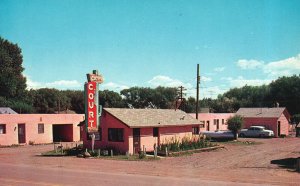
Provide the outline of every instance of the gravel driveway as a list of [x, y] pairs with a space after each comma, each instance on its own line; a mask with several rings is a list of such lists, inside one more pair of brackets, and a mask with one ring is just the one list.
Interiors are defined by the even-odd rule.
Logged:
[[86, 159], [71, 157], [42, 157], [38, 154], [52, 149], [53, 145], [27, 146], [12, 148], [0, 148], [0, 184], [7, 183], [10, 185], [51, 185], [55, 184], [64, 185], [77, 185], [89, 183], [91, 185], [159, 185], [165, 184], [180, 185], [197, 185], [201, 184], [208, 185], [251, 185], [255, 184], [270, 185], [300, 185], [300, 173], [295, 172], [292, 164], [296, 157], [300, 157], [300, 138], [287, 138], [259, 139], [245, 138], [240, 141], [254, 141], [259, 143], [256, 145], [246, 145], [226, 143], [224, 144], [226, 148], [208, 152], [196, 153], [192, 155], [177, 157], [170, 157], [155, 161], [125, 161], [101, 159]]

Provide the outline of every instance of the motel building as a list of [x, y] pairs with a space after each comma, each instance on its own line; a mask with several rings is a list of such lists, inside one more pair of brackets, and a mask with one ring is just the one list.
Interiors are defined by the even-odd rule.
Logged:
[[[223, 131], [228, 130], [227, 127], [228, 127], [227, 120], [235, 115], [239, 115], [243, 117], [244, 123], [244, 128], [249, 128], [252, 126], [263, 126], [267, 129], [274, 131], [274, 137], [279, 137], [282, 135], [288, 136], [292, 126], [289, 123], [291, 117], [288, 111], [285, 107], [274, 107], [272, 108], [241, 108], [235, 113], [198, 113], [198, 119], [200, 122], [200, 131]], [[196, 118], [196, 114], [192, 113], [191, 116]]]
[[[95, 143], [94, 148], [97, 149], [112, 148], [121, 153], [129, 152], [131, 154], [137, 153], [144, 148], [148, 151], [153, 151], [155, 145], [159, 145], [167, 142], [173, 139], [179, 140], [185, 137], [199, 134], [200, 121], [197, 120], [188, 114], [180, 110], [162, 109], [133, 109], [111, 108], [103, 108], [100, 118], [100, 124], [97, 132], [94, 132], [95, 136]], [[82, 133], [83, 144], [85, 148], [91, 148], [92, 144], [91, 133], [84, 132]], [[86, 127], [83, 121], [81, 125], [82, 130], [86, 131]]]
[[237, 111], [236, 115], [241, 115], [244, 119], [244, 127], [247, 128], [254, 125], [265, 126], [265, 128], [273, 131], [274, 133], [274, 137], [279, 137], [282, 135], [288, 136], [289, 135], [289, 131], [291, 128], [293, 126], [289, 124], [290, 118], [291, 117], [288, 111], [285, 107], [275, 107], [271, 108], [241, 108]]
[[18, 114], [10, 109], [8, 108], [0, 108], [0, 146], [8, 146], [18, 144], [41, 144], [57, 142], [67, 142], [80, 141], [80, 129], [77, 125], [84, 120], [84, 114]]
[[[227, 126], [228, 128], [227, 120], [235, 115], [235, 113], [198, 113], [198, 119], [200, 122], [200, 131], [226, 131], [228, 130]], [[189, 114], [194, 118], [196, 118], [196, 114], [194, 113]]]

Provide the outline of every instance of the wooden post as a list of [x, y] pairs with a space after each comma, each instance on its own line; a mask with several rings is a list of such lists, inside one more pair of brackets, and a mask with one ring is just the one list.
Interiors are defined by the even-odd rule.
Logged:
[[129, 153], [130, 152], [126, 151], [126, 157], [129, 158]]
[[297, 158], [296, 163], [296, 168], [299, 173], [300, 171], [300, 158]]
[[113, 157], [113, 150], [111, 148], [111, 157]]
[[100, 157], [101, 151], [102, 150], [98, 149], [98, 157]]
[[166, 146], [165, 148], [165, 153], [167, 157], [168, 155], [168, 150]]

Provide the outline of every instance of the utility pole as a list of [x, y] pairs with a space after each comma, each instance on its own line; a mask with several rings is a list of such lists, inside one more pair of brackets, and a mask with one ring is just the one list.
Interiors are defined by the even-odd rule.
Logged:
[[196, 119], [198, 119], [198, 115], [199, 109], [198, 111], [199, 105], [199, 91], [200, 77], [200, 68], [198, 63], [197, 66], [197, 86], [196, 101]]
[[[178, 92], [179, 96], [177, 99], [175, 108], [176, 106], [176, 108], [180, 107], [183, 108], [182, 110], [184, 110], [184, 99], [183, 96], [184, 95], [183, 91], [186, 90], [183, 86], [179, 86], [178, 88], [179, 88]], [[178, 107], [177, 105], [178, 101], [180, 101]], [[183, 102], [183, 107], [181, 106], [182, 104]]]
[[179, 99], [183, 99], [183, 92], [184, 88], [185, 87], [181, 86], [179, 88]]

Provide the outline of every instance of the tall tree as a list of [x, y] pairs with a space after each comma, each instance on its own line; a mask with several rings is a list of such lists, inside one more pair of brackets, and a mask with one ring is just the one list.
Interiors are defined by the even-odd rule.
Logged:
[[68, 109], [71, 107], [71, 103], [70, 97], [69, 97], [62, 91], [55, 89], [41, 88], [43, 89], [33, 90], [30, 92], [33, 94], [34, 100], [34, 106], [39, 113], [54, 113], [55, 111]]
[[269, 99], [274, 107], [277, 102], [281, 106], [287, 107], [287, 108], [291, 115], [295, 114], [299, 114], [300, 112], [300, 105], [299, 101], [300, 95], [300, 75], [294, 75], [290, 77], [281, 77], [274, 81], [268, 86], [270, 86], [270, 90]]
[[26, 79], [22, 74], [22, 73], [24, 69], [22, 65], [23, 59], [21, 52], [21, 50], [17, 44], [14, 44], [0, 37], [0, 75], [1, 73], [0, 80], [0, 96], [7, 98], [7, 99], [12, 98], [16, 98], [20, 99], [24, 98], [25, 93], [26, 89]]
[[123, 102], [121, 95], [113, 91], [107, 90], [102, 90], [104, 91], [99, 91], [99, 104], [103, 106], [103, 107], [114, 108], [123, 108], [125, 107], [124, 100]]
[[174, 107], [174, 104], [176, 100], [177, 94], [176, 88], [164, 87], [158, 87], [154, 89], [150, 88], [138, 87], [132, 87], [132, 88], [121, 90], [121, 94], [124, 98], [125, 103], [128, 107], [128, 105], [135, 107], [133, 108], [153, 108], [170, 109]]

